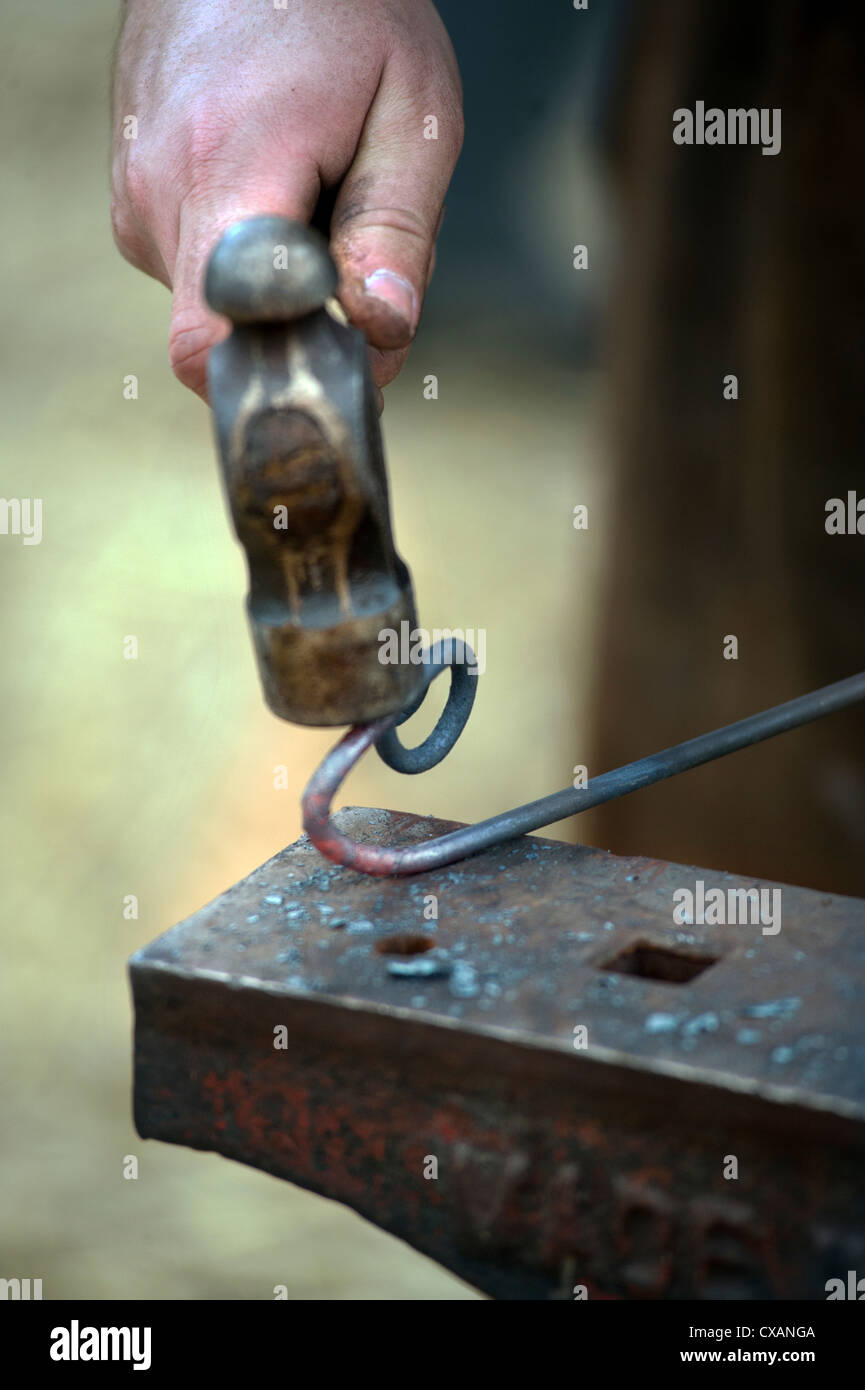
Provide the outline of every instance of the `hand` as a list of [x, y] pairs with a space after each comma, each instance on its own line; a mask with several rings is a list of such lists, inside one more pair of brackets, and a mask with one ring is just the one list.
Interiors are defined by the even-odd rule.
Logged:
[[331, 248], [340, 271], [340, 297], [350, 318], [369, 338], [374, 378], [380, 386], [394, 379], [405, 358], [432, 269], [443, 200], [462, 142], [461, 89], [456, 61], [447, 35], [431, 0], [290, 0], [280, 9], [270, 0], [128, 0], [115, 70], [112, 222], [117, 245], [129, 262], [173, 289], [169, 356], [178, 379], [205, 398], [207, 353], [227, 332], [226, 322], [209, 312], [202, 298], [203, 266], [224, 228], [241, 218], [267, 212], [309, 222], [321, 190], [339, 188], [331, 224]]

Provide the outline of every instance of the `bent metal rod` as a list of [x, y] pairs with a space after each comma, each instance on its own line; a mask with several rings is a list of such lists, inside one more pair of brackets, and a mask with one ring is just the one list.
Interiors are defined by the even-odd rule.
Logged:
[[[471, 651], [459, 641], [432, 647], [423, 656], [428, 678], [422, 694], [403, 712], [353, 727], [325, 758], [308, 783], [302, 801], [304, 829], [320, 852], [337, 863], [373, 876], [403, 876], [435, 869], [778, 735], [865, 700], [865, 671], [853, 676], [593, 778], [582, 788], [570, 787], [423, 843], [400, 848], [356, 842], [341, 832], [331, 821], [331, 804], [338, 788], [366, 750], [374, 744], [383, 760], [395, 770], [414, 774], [432, 767], [446, 756], [463, 730], [473, 704], [477, 676]], [[404, 748], [395, 730], [417, 710], [432, 679], [450, 668], [451, 682], [447, 704], [432, 734], [415, 749]]]

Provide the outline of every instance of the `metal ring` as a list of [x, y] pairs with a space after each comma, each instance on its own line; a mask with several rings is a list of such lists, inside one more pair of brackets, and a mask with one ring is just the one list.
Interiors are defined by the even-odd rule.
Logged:
[[[447, 639], [433, 645], [423, 653], [422, 660], [427, 670], [426, 684], [422, 692], [397, 719], [394, 724], [375, 741], [376, 751], [387, 766], [401, 773], [416, 774], [432, 768], [445, 758], [461, 735], [472, 709], [477, 689], [477, 662], [471, 649], [460, 639]], [[433, 730], [423, 742], [413, 748], [404, 747], [395, 730], [420, 708], [433, 679], [446, 669], [450, 669], [451, 681], [446, 704]]]

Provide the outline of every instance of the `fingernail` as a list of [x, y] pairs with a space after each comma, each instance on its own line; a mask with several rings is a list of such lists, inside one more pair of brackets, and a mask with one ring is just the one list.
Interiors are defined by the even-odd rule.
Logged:
[[405, 278], [387, 269], [379, 269], [367, 276], [364, 282], [365, 290], [371, 297], [381, 300], [396, 312], [408, 325], [411, 330], [415, 328], [417, 312], [415, 291], [413, 287]]

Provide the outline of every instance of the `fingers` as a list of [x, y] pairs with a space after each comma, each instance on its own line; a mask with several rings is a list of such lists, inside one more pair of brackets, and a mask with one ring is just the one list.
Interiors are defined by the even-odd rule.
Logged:
[[366, 122], [354, 161], [343, 181], [331, 224], [331, 248], [340, 269], [340, 297], [352, 321], [365, 332], [370, 344], [391, 357], [376, 364], [379, 385], [393, 378], [402, 362], [387, 376], [394, 350], [407, 348], [414, 334], [432, 265], [435, 238], [440, 223], [444, 197], [462, 142], [462, 122], [457, 99], [442, 100], [412, 91], [410, 83], [385, 75]]
[[[341, 270], [340, 294], [350, 317], [378, 352], [373, 371], [379, 384], [393, 379], [413, 334], [432, 265], [433, 248], [443, 197], [461, 145], [460, 83], [452, 48], [431, 0], [342, 0], [334, 15], [318, 0], [292, 0], [292, 6], [240, 5], [234, 0], [130, 0], [117, 51], [112, 221], [118, 246], [129, 261], [173, 288], [170, 358], [178, 379], [204, 397], [207, 353], [227, 332], [227, 324], [209, 312], [203, 300], [203, 274], [208, 255], [226, 227], [243, 217], [271, 214], [309, 222], [322, 187], [339, 191], [331, 227], [333, 251]], [[122, 112], [135, 113], [132, 134], [117, 124]]]
[[179, 380], [206, 400], [206, 362], [210, 348], [227, 336], [229, 326], [226, 320], [212, 313], [204, 302], [203, 289], [205, 267], [210, 254], [223, 231], [237, 220], [258, 215], [271, 214], [307, 222], [312, 214], [318, 194], [319, 182], [314, 163], [293, 164], [279, 180], [270, 173], [261, 178], [249, 177], [245, 187], [208, 187], [187, 198], [181, 206], [177, 255], [170, 272], [173, 289], [169, 351], [172, 368]]

